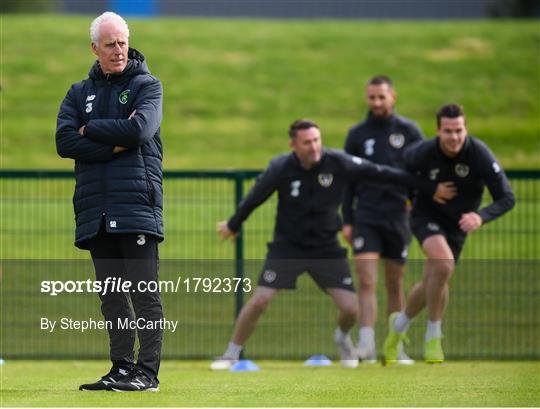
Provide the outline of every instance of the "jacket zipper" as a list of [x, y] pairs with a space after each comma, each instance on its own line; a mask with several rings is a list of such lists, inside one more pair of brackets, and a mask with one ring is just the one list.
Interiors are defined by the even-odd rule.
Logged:
[[[106, 190], [107, 184], [107, 168], [106, 163], [101, 163], [101, 186], [102, 200], [103, 216], [105, 219], [106, 229], [107, 231], [107, 224], [106, 215], [108, 206]], [[102, 117], [106, 116], [105, 115], [105, 107], [109, 106], [109, 102], [111, 91], [111, 87], [110, 74], [107, 74], [106, 79], [106, 91], [105, 96], [102, 100], [101, 107], [104, 107], [100, 111]]]

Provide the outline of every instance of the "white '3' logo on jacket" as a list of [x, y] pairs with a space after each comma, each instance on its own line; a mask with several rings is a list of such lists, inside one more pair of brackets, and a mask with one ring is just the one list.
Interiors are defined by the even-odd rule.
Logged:
[[290, 183], [291, 191], [290, 193], [292, 197], [298, 197], [300, 193], [299, 190], [299, 189], [301, 185], [301, 181], [299, 180], [295, 180]]
[[374, 154], [374, 151], [375, 139], [370, 138], [372, 139], [367, 139], [364, 143], [364, 151], [366, 156], [370, 156]]

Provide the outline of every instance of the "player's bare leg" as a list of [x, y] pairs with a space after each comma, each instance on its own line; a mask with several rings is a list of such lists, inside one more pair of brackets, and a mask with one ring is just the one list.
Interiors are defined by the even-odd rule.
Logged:
[[331, 288], [326, 290], [332, 298], [338, 310], [338, 327], [335, 332], [334, 339], [339, 348], [342, 366], [348, 368], [354, 368], [358, 366], [358, 359], [356, 349], [353, 344], [350, 335], [351, 328], [355, 325], [358, 314], [358, 309], [356, 297], [353, 291], [337, 288]]
[[338, 320], [337, 320], [339, 328], [345, 333], [350, 331], [353, 326], [355, 325], [358, 314], [358, 309], [354, 292], [339, 288], [330, 288], [326, 290], [332, 298], [338, 310]]
[[454, 270], [455, 264], [452, 252], [444, 236], [440, 235], [435, 235], [427, 238], [422, 244], [424, 251], [427, 256], [424, 279], [426, 295], [426, 304], [429, 321], [441, 321], [448, 302], [448, 282]]
[[[405, 311], [406, 316], [411, 319], [418, 315], [422, 310], [428, 306], [428, 318], [433, 321], [441, 319], [448, 302], [448, 281], [453, 271], [454, 266], [453, 255], [443, 235], [434, 235], [425, 240], [423, 244], [423, 248], [428, 258], [424, 267], [423, 280], [415, 285], [408, 295]], [[428, 304], [428, 298], [430, 301], [430, 307]]]
[[376, 252], [368, 252], [355, 255], [355, 264], [359, 282], [358, 299], [360, 328], [359, 333], [358, 354], [361, 359], [367, 362], [376, 362], [376, 352], [374, 327], [378, 312], [376, 291], [378, 275], [378, 263], [380, 255]]
[[449, 297], [449, 291], [448, 282], [454, 271], [455, 264], [452, 252], [444, 236], [440, 235], [435, 235], [428, 238], [421, 244], [427, 257], [425, 272], [425, 283], [426, 305], [428, 316], [427, 328], [425, 338], [426, 342], [425, 347], [425, 360], [429, 363], [439, 363], [444, 361], [444, 355], [441, 342], [442, 336], [442, 321]]
[[[385, 259], [385, 280], [387, 295], [387, 304], [386, 308], [387, 316], [388, 317], [393, 313], [404, 310], [405, 304], [404, 287], [403, 280], [405, 269], [405, 264], [389, 259]], [[414, 364], [414, 361], [405, 352], [403, 343], [400, 342], [398, 354], [398, 363], [409, 365]]]
[[238, 345], [244, 345], [257, 326], [259, 318], [263, 314], [270, 302], [277, 293], [277, 290], [269, 287], [259, 286], [256, 289], [254, 294], [241, 310], [237, 318], [233, 334], [232, 341]]
[[405, 264], [389, 259], [385, 259], [385, 280], [387, 295], [387, 316], [396, 311], [400, 311], [404, 308], [405, 304], [404, 289], [403, 280], [405, 268]]
[[405, 309], [405, 313], [409, 319], [412, 319], [418, 315], [426, 306], [426, 293], [424, 279], [423, 281], [416, 283], [408, 295]]
[[264, 312], [272, 299], [277, 294], [278, 290], [268, 287], [258, 286], [253, 295], [240, 311], [236, 321], [232, 339], [223, 355], [215, 360], [211, 365], [211, 369], [216, 370], [222, 370], [229, 369], [239, 358], [244, 345], [257, 326], [260, 317]]
[[375, 323], [377, 315], [377, 303], [376, 292], [378, 268], [379, 253], [373, 252], [363, 253], [355, 255], [355, 259], [356, 271], [358, 276], [359, 282], [358, 301], [360, 313], [359, 317], [360, 325], [363, 326], [373, 327]]
[[442, 331], [442, 318], [448, 302], [449, 293], [448, 282], [453, 272], [455, 265], [452, 252], [444, 235], [433, 235], [424, 240], [422, 246], [427, 258], [424, 268], [423, 280], [415, 285], [408, 298], [405, 310], [392, 316], [390, 320], [390, 334], [385, 342], [385, 356], [388, 361], [397, 361], [397, 343], [399, 339], [405, 339], [405, 334], [408, 329], [410, 322], [423, 308], [427, 308], [428, 318], [426, 337], [426, 361], [431, 362], [442, 362], [444, 358], [441, 345]]

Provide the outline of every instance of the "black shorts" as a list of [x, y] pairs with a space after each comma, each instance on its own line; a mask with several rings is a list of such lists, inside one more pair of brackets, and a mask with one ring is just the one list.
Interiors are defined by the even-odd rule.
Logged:
[[403, 263], [407, 260], [409, 246], [411, 241], [411, 233], [408, 218], [401, 220], [395, 220], [383, 221], [379, 223], [369, 223], [364, 221], [360, 221], [355, 224], [353, 228], [353, 250], [354, 254], [373, 252], [379, 253], [384, 258], [393, 260], [397, 262]]
[[354, 292], [353, 282], [350, 272], [347, 256], [347, 250], [337, 245], [314, 249], [305, 249], [288, 242], [273, 242], [268, 244], [268, 252], [263, 269], [259, 278], [258, 285], [277, 289], [296, 289], [296, 279], [306, 271], [323, 291], [330, 288], [340, 288]]
[[449, 226], [448, 224], [442, 223], [436, 217], [428, 216], [416, 216], [411, 219], [411, 225], [413, 233], [421, 245], [428, 237], [439, 234], [444, 236], [453, 254], [455, 262], [458, 261], [466, 239], [467, 234], [458, 228]]

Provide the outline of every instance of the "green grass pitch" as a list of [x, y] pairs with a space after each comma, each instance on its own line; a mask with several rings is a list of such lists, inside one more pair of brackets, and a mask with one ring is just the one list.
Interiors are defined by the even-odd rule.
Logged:
[[426, 406], [430, 407], [509, 406], [531, 407], [540, 406], [540, 364], [536, 362], [452, 362], [434, 366], [419, 363], [410, 367], [398, 366], [362, 365], [356, 370], [344, 370], [337, 364], [324, 368], [305, 368], [301, 362], [267, 361], [257, 362], [263, 370], [249, 373], [212, 372], [208, 370], [208, 362], [163, 361], [160, 377], [160, 393], [120, 394], [109, 392], [80, 392], [76, 389], [80, 383], [91, 381], [107, 369], [108, 362], [102, 361], [8, 361], [1, 369], [2, 392], [1, 405], [10, 407], [89, 406], [155, 407], [182, 406], [197, 407], [201, 406], [342, 407], [359, 407]]

